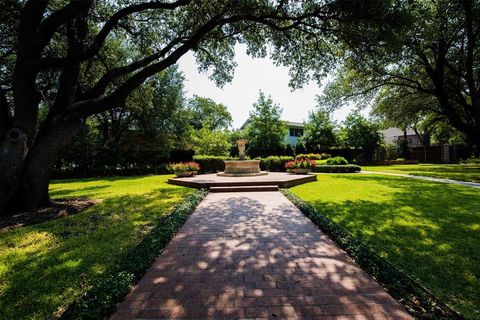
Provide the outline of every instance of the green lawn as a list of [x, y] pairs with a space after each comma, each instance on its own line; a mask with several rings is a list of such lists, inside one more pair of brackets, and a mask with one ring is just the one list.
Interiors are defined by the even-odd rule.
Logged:
[[88, 290], [95, 279], [118, 262], [126, 252], [140, 242], [154, 225], [159, 216], [169, 213], [173, 206], [192, 193], [192, 189], [167, 184], [166, 180], [171, 176], [151, 176], [143, 177], [109, 178], [55, 181], [51, 185], [51, 194], [54, 198], [69, 197], [88, 197], [102, 200], [99, 204], [75, 215], [60, 219], [7, 231], [0, 233], [0, 319], [44, 319], [57, 317], [65, 307]]
[[318, 181], [294, 187], [290, 189], [298, 196], [314, 205], [319, 211], [344, 227], [386, 259], [408, 274], [413, 276], [442, 300], [470, 319], [480, 319], [480, 190], [475, 188], [383, 175], [341, 174], [318, 175]]
[[386, 172], [407, 174], [427, 176], [431, 177], [452, 179], [473, 182], [480, 182], [480, 165], [476, 164], [462, 165], [448, 164], [444, 165], [422, 164], [417, 165], [399, 165], [377, 166], [362, 166], [362, 170], [371, 171]]

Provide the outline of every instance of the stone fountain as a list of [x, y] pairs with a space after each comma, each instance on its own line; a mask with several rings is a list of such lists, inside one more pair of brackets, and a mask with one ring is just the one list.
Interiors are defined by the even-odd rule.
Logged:
[[247, 140], [243, 139], [236, 140], [236, 142], [239, 152], [239, 160], [225, 161], [225, 168], [224, 172], [218, 173], [219, 176], [238, 177], [253, 176], [266, 175], [269, 173], [260, 170], [260, 160], [246, 160], [245, 148]]

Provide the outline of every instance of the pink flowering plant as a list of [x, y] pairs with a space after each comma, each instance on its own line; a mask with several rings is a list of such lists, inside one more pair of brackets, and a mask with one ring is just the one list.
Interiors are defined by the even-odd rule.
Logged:
[[310, 169], [316, 166], [316, 162], [315, 160], [303, 159], [297, 159], [295, 160], [294, 160], [286, 162], [285, 167], [287, 170], [300, 169]]
[[200, 170], [200, 166], [198, 163], [194, 162], [180, 162], [176, 163], [172, 163], [168, 164], [167, 168], [170, 172], [174, 173], [193, 172], [197, 172]]

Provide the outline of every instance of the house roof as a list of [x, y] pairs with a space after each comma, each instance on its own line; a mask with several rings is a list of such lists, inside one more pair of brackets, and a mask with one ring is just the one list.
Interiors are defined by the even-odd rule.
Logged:
[[[392, 127], [379, 131], [386, 137], [395, 137], [402, 136], [404, 135], [404, 131], [398, 128]], [[407, 128], [407, 136], [414, 135], [415, 135], [415, 131], [413, 129]]]
[[[304, 128], [304, 123], [300, 122], [296, 122], [284, 120], [282, 121], [285, 121], [287, 127]], [[240, 129], [244, 129], [248, 124], [250, 121], [250, 119], [247, 119], [242, 125], [240, 128]]]

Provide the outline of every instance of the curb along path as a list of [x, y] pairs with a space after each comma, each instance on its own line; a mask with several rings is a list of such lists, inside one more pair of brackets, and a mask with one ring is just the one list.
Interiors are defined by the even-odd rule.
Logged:
[[167, 318], [198, 319], [250, 318], [283, 319], [412, 319], [407, 312], [368, 275], [279, 192], [246, 192], [242, 193], [210, 193], [202, 202], [138, 284], [118, 308], [112, 319], [163, 319]]

